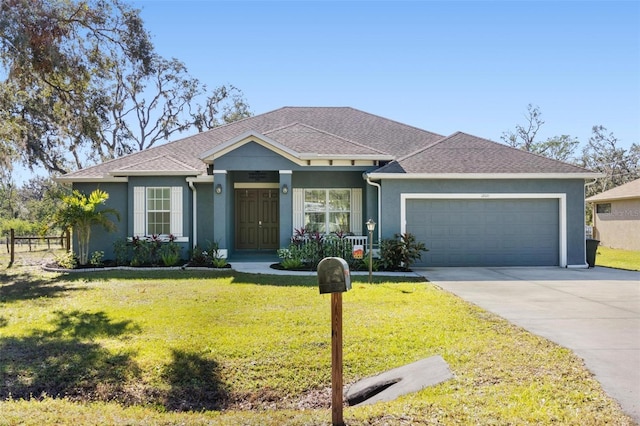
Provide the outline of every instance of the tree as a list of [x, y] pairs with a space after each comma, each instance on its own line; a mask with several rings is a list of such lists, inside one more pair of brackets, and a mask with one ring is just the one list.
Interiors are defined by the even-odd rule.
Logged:
[[[19, 158], [31, 168], [41, 165], [51, 173], [64, 174], [72, 170], [148, 148], [173, 135], [196, 127], [199, 131], [252, 115], [239, 89], [232, 86], [220, 86], [207, 97], [207, 88], [189, 74], [185, 65], [176, 59], [166, 60], [155, 53], [138, 11], [119, 0], [3, 0], [0, 4], [0, 52], [7, 79], [0, 83], [0, 153], [3, 166], [8, 167]], [[198, 100], [205, 97], [204, 105], [200, 106]]]
[[36, 224], [41, 228], [45, 228], [47, 224], [51, 222], [53, 213], [61, 208], [62, 200], [64, 196], [69, 194], [69, 190], [51, 179], [44, 177], [35, 177], [22, 184], [18, 191], [21, 204], [25, 210], [21, 218]]
[[99, 209], [108, 200], [109, 196], [106, 192], [96, 189], [88, 197], [75, 189], [71, 195], [63, 197], [63, 207], [56, 212], [54, 224], [64, 229], [74, 228], [78, 242], [78, 258], [80, 265], [86, 265], [88, 262], [89, 251], [88, 253], [92, 226], [101, 225], [106, 231], [112, 231], [116, 229], [116, 225], [108, 216], [115, 216], [119, 221], [120, 217], [118, 211], [109, 208], [103, 209]]
[[195, 113], [191, 114], [193, 124], [200, 132], [211, 129], [220, 125], [229, 123], [250, 117], [252, 114], [246, 101], [241, 91], [232, 85], [227, 86], [223, 85], [213, 90], [206, 100], [204, 106], [197, 106]]
[[600, 193], [636, 179], [640, 177], [640, 146], [636, 143], [632, 144], [628, 150], [618, 146], [618, 139], [602, 125], [598, 125], [592, 127], [592, 135], [583, 150], [582, 154], [581, 165], [585, 168], [605, 174], [605, 177], [598, 179], [594, 185], [587, 186], [587, 197]]
[[9, 170], [5, 169], [0, 172], [0, 219], [13, 219], [19, 217], [20, 205], [19, 197], [16, 185], [11, 175]]
[[535, 141], [540, 129], [544, 123], [539, 107], [529, 104], [527, 107], [526, 124], [523, 125], [517, 124], [515, 132], [511, 131], [503, 132], [501, 139], [510, 146], [547, 157], [561, 161], [571, 161], [573, 155], [579, 144], [578, 140], [568, 135], [554, 136], [542, 142]]
[[135, 69], [129, 69], [124, 62], [118, 67], [114, 68], [110, 87], [105, 90], [114, 101], [109, 113], [109, 118], [99, 130], [99, 138], [94, 147], [94, 153], [98, 153], [102, 161], [150, 148], [159, 141], [167, 140], [174, 134], [184, 132], [196, 127], [200, 132], [251, 115], [248, 105], [242, 96], [242, 92], [233, 86], [220, 86], [207, 98], [204, 106], [198, 105], [198, 99], [206, 95], [206, 86], [190, 76], [185, 65], [177, 59], [167, 60], [157, 55], [153, 57], [150, 75]]
[[83, 149], [90, 151], [100, 125], [105, 122], [110, 104], [102, 89], [102, 83], [106, 74], [113, 66], [113, 57], [124, 58], [132, 67], [149, 74], [153, 49], [138, 12], [118, 0], [3, 0], [0, 4], [0, 55], [6, 78], [0, 85], [0, 122], [4, 123], [0, 131], [0, 151], [14, 161], [19, 154], [30, 168], [39, 163], [52, 172], [64, 173], [71, 168], [67, 154], [71, 153], [77, 165]]

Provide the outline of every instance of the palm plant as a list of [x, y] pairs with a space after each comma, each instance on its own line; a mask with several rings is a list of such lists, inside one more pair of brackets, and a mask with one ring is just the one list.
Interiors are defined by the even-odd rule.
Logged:
[[112, 208], [99, 209], [106, 201], [109, 197], [108, 193], [97, 188], [88, 196], [75, 189], [71, 195], [63, 196], [63, 207], [55, 214], [55, 225], [59, 226], [65, 229], [73, 228], [76, 233], [78, 244], [78, 260], [80, 265], [85, 265], [88, 263], [89, 251], [89, 244], [92, 226], [101, 225], [106, 231], [114, 231], [116, 227], [115, 223], [109, 218], [109, 214], [115, 216], [119, 222], [120, 218], [119, 212]]

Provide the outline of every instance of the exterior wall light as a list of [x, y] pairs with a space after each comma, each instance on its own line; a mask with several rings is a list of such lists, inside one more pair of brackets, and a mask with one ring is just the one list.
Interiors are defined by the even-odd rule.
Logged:
[[215, 186], [215, 191], [217, 194], [221, 194], [222, 192], [222, 186], [221, 184], [217, 184], [216, 188]]
[[282, 192], [283, 194], [287, 194], [289, 190], [288, 186], [287, 184], [283, 184], [282, 187]]

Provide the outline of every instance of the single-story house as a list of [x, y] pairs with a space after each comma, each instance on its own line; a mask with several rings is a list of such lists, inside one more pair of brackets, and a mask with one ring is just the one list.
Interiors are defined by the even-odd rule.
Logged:
[[216, 242], [232, 262], [233, 255], [288, 247], [295, 229], [305, 228], [323, 233], [342, 232], [367, 236], [366, 221], [371, 217], [377, 224], [374, 234], [375, 243], [399, 233], [411, 233], [429, 249], [415, 266], [498, 266], [529, 265], [586, 266], [584, 224], [584, 183], [600, 175], [581, 168], [460, 132], [444, 136], [348, 107], [285, 107], [71, 173], [58, 179], [87, 194], [97, 187], [109, 193], [108, 207], [120, 210], [122, 218], [117, 233], [94, 230], [90, 250], [103, 250], [108, 259], [115, 239], [156, 234], [173, 234], [186, 250], [209, 241]]
[[606, 247], [630, 250], [640, 250], [640, 178], [588, 198], [587, 201], [593, 205], [593, 237]]

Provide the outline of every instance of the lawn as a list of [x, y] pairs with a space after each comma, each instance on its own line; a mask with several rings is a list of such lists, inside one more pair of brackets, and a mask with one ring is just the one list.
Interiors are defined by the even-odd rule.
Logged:
[[[3, 263], [0, 278], [0, 424], [109, 424], [318, 425], [331, 423], [330, 398], [331, 356], [330, 295], [320, 295], [314, 277], [255, 275], [227, 272], [151, 271], [119, 271], [62, 275], [42, 272], [37, 268], [18, 265], [6, 270]], [[469, 304], [427, 282], [404, 279], [398, 283], [379, 277], [369, 286], [365, 278], [355, 277], [353, 289], [344, 295], [344, 381], [347, 385], [368, 376], [439, 353], [449, 364], [456, 378], [389, 403], [344, 408], [345, 422], [350, 425], [477, 424], [527, 424], [619, 425], [632, 424], [573, 353]]]
[[596, 258], [596, 266], [601, 266], [622, 269], [640, 271], [640, 251], [634, 251], [608, 248], [603, 246], [598, 246]]

